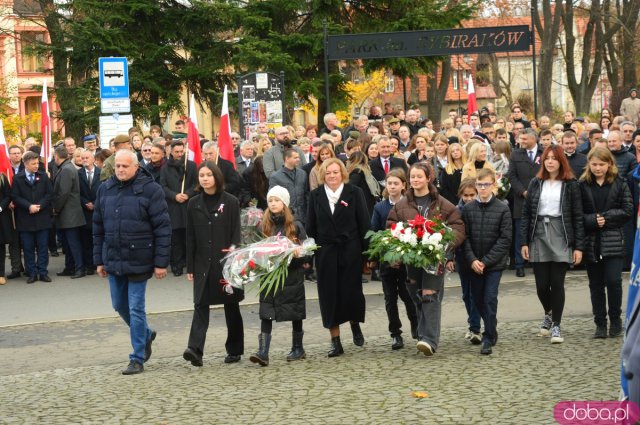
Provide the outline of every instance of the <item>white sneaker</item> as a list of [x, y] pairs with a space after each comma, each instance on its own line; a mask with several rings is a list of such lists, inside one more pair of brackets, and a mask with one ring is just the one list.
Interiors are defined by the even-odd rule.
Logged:
[[472, 335], [470, 339], [470, 342], [475, 345], [477, 345], [481, 344], [482, 340], [482, 335], [479, 333], [472, 333]]
[[560, 329], [559, 325], [554, 325], [553, 327], [552, 325], [550, 336], [551, 334], [551, 338], [550, 340], [552, 344], [564, 343], [564, 338], [561, 336]]
[[468, 330], [465, 334], [464, 338], [467, 340], [470, 340], [473, 334], [472, 332]]
[[540, 326], [539, 334], [537, 335], [542, 336], [549, 336], [551, 327], [552, 327], [552, 318], [551, 314], [545, 314], [543, 321]]
[[435, 353], [433, 349], [427, 342], [423, 341], [419, 341], [416, 346], [417, 350], [421, 352], [426, 356], [431, 356]]

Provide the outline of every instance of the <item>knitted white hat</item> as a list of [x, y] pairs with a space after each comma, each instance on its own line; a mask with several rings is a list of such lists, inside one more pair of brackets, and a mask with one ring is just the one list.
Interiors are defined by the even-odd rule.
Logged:
[[268, 201], [270, 197], [275, 197], [279, 199], [283, 202], [285, 206], [289, 207], [290, 201], [290, 197], [289, 193], [287, 189], [281, 186], [275, 186], [269, 190], [266, 197], [267, 201]]

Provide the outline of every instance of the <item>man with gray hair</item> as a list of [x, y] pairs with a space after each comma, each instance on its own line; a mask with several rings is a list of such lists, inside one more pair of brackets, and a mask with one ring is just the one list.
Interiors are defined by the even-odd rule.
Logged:
[[633, 134], [636, 130], [636, 126], [633, 122], [629, 121], [624, 121], [620, 126], [621, 131], [623, 136], [623, 146], [631, 152], [635, 152], [635, 148], [632, 148], [633, 144]]
[[129, 357], [130, 361], [126, 369], [121, 372], [126, 375], [138, 374], [144, 371], [144, 362], [148, 361], [152, 353], [152, 343], [157, 334], [148, 326], [145, 308], [146, 287], [147, 281], [153, 274], [158, 280], [166, 277], [170, 251], [171, 227], [167, 205], [163, 191], [146, 170], [140, 168], [136, 154], [128, 150], [120, 150], [114, 154], [115, 160], [115, 175], [103, 183], [98, 190], [93, 217], [94, 249], [93, 256], [99, 277], [108, 277], [111, 297], [113, 307], [130, 329], [130, 339], [133, 350]]
[[318, 135], [321, 136], [324, 134], [329, 134], [335, 130], [342, 132], [338, 125], [339, 123], [338, 119], [335, 113], [329, 113], [325, 114], [323, 120], [325, 127], [321, 129]]
[[514, 150], [511, 155], [508, 176], [514, 197], [513, 220], [514, 220], [513, 227], [515, 229], [514, 242], [514, 250], [516, 273], [517, 277], [525, 277], [524, 260], [521, 254], [521, 239], [519, 230], [522, 216], [522, 211], [527, 194], [527, 190], [530, 182], [535, 176], [540, 169], [542, 152], [537, 143], [537, 133], [532, 128], [524, 128], [519, 135], [519, 140], [520, 148]]
[[80, 230], [85, 224], [85, 219], [81, 204], [80, 196], [79, 175], [65, 146], [59, 146], [54, 151], [54, 159], [58, 169], [53, 181], [53, 210], [56, 228], [60, 233], [65, 254], [65, 269], [56, 275], [60, 276], [69, 276], [73, 279], [81, 278], [86, 276], [83, 259], [80, 235]]
[[203, 161], [210, 161], [216, 164], [220, 169], [225, 180], [225, 191], [237, 197], [239, 197], [242, 186], [242, 179], [234, 167], [233, 163], [219, 156], [218, 146], [216, 142], [209, 141], [203, 144], [202, 149]]
[[253, 161], [254, 155], [254, 147], [253, 142], [249, 141], [245, 141], [240, 145], [239, 154], [235, 157], [236, 163], [236, 167], [237, 171], [240, 175], [250, 166]]

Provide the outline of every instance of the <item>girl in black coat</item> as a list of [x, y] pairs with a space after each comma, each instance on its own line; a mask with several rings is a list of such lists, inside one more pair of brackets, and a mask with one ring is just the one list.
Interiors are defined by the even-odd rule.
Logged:
[[212, 162], [207, 161], [199, 165], [198, 178], [200, 193], [189, 200], [187, 211], [186, 237], [187, 245], [187, 279], [194, 282], [194, 314], [187, 348], [183, 355], [184, 359], [191, 362], [195, 366], [202, 366], [202, 359], [206, 336], [209, 324], [209, 315], [210, 305], [223, 304], [228, 333], [225, 345], [227, 353], [224, 363], [233, 363], [239, 361], [244, 350], [243, 322], [238, 303], [244, 299], [244, 291], [227, 286], [222, 274], [222, 266], [221, 261], [229, 250], [240, 243], [240, 217], [238, 199], [224, 191], [224, 178], [219, 168]]
[[[293, 329], [291, 351], [287, 356], [287, 361], [299, 360], [305, 358], [306, 354], [303, 347], [303, 331], [302, 322], [306, 317], [304, 278], [303, 268], [309, 268], [308, 259], [295, 255], [288, 268], [288, 273], [283, 287], [274, 294], [265, 295], [260, 293], [260, 302], [259, 313], [261, 320], [261, 332], [259, 336], [259, 351], [249, 358], [253, 362], [266, 367], [269, 363], [269, 351], [273, 321], [291, 321]], [[306, 238], [306, 233], [300, 222], [294, 220], [293, 214], [289, 208], [290, 196], [287, 190], [281, 186], [274, 186], [267, 194], [268, 207], [263, 217], [262, 232], [267, 237], [279, 235], [285, 236], [295, 243], [299, 243]]]
[[562, 343], [564, 339], [559, 331], [565, 300], [564, 282], [566, 273], [571, 263], [576, 265], [581, 263], [584, 237], [582, 202], [579, 184], [573, 177], [573, 172], [560, 145], [550, 145], [543, 153], [541, 159], [542, 166], [537, 176], [529, 184], [522, 213], [521, 228], [521, 251], [523, 259], [532, 261], [538, 297], [544, 309], [545, 316], [540, 328], [540, 335], [545, 336], [550, 335], [552, 344]]
[[622, 283], [621, 276], [625, 256], [624, 241], [624, 225], [631, 219], [634, 210], [630, 191], [625, 181], [618, 177], [615, 161], [608, 149], [599, 147], [592, 150], [588, 156], [588, 165], [580, 181], [583, 200], [585, 235], [585, 258], [591, 296], [592, 309], [596, 326], [594, 338], [607, 338], [607, 298], [609, 307], [608, 315], [610, 320], [609, 335], [613, 337], [621, 336], [623, 330], [621, 317], [622, 295]]

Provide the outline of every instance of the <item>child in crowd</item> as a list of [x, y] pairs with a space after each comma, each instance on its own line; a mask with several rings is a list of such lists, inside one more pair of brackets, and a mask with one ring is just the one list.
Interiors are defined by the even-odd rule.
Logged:
[[[303, 269], [309, 267], [308, 258], [293, 258], [288, 268], [288, 274], [283, 288], [278, 290], [275, 294], [264, 295], [260, 294], [259, 314], [261, 321], [261, 332], [259, 336], [259, 350], [250, 357], [250, 361], [266, 367], [269, 363], [269, 351], [271, 339], [272, 322], [291, 321], [293, 329], [291, 352], [286, 356], [287, 361], [304, 359], [306, 355], [303, 346], [303, 333], [302, 321], [306, 318], [304, 276]], [[301, 223], [294, 220], [293, 214], [289, 208], [290, 196], [288, 191], [283, 186], [274, 186], [267, 194], [268, 209], [264, 213], [262, 225], [262, 232], [267, 237], [279, 235], [285, 236], [293, 242], [298, 244], [306, 238], [306, 233]]]
[[494, 196], [493, 192], [496, 182], [495, 171], [484, 168], [477, 171], [475, 183], [478, 194], [477, 199], [467, 204], [464, 209], [462, 214], [465, 225], [466, 238], [464, 242], [464, 254], [466, 262], [471, 267], [470, 282], [473, 299], [483, 321], [484, 329], [482, 340], [481, 354], [488, 355], [492, 353], [492, 348], [498, 340], [497, 323], [498, 289], [502, 272], [508, 265], [512, 234], [512, 223], [510, 211], [507, 205]]
[[[470, 267], [464, 259], [464, 244], [456, 249], [455, 257], [456, 261], [456, 269], [460, 278], [462, 293], [462, 297], [467, 313], [468, 330], [465, 335], [465, 339], [469, 340], [473, 345], [479, 345], [482, 341], [482, 336], [480, 333], [480, 314], [474, 303], [471, 291], [471, 277], [472, 271]], [[456, 206], [463, 216], [464, 206], [477, 198], [478, 193], [475, 184], [475, 179], [468, 178], [462, 181], [459, 187], [458, 196], [460, 200]]]
[[[383, 262], [380, 266], [380, 272], [385, 300], [385, 307], [389, 323], [388, 327], [392, 340], [391, 350], [397, 350], [404, 347], [401, 328], [402, 324], [399, 315], [397, 303], [399, 297], [404, 302], [411, 328], [412, 338], [417, 339], [416, 331], [417, 327], [417, 315], [416, 308], [406, 287], [407, 274], [404, 265], [391, 265]], [[400, 168], [394, 168], [389, 171], [385, 178], [385, 189], [383, 193], [384, 199], [376, 204], [374, 208], [371, 223], [371, 230], [378, 231], [386, 229], [386, 223], [389, 212], [398, 201], [403, 198], [406, 187], [406, 173]], [[371, 262], [369, 266], [376, 266]]]

